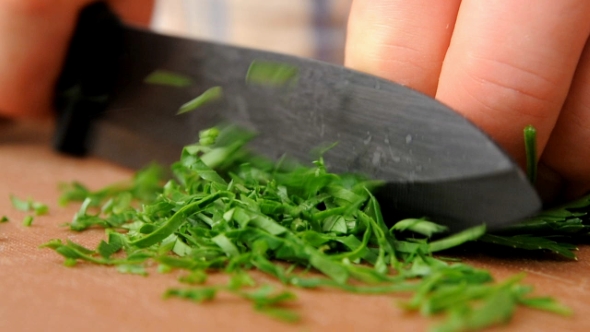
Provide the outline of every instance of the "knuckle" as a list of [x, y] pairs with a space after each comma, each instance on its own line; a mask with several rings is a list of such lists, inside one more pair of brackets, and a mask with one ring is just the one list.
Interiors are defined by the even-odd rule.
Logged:
[[544, 119], [553, 115], [554, 111], [560, 109], [567, 91], [567, 86], [563, 87], [558, 83], [558, 79], [543, 74], [542, 69], [532, 69], [523, 64], [519, 64], [512, 61], [502, 61], [494, 59], [480, 58], [475, 58], [467, 63], [464, 70], [469, 81], [465, 85], [466, 89], [478, 91], [471, 93], [486, 108], [500, 112], [504, 111], [523, 115], [531, 118]]

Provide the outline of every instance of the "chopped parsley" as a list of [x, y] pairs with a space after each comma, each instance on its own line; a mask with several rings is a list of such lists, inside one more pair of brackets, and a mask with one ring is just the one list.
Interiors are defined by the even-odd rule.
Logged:
[[[310, 167], [284, 162], [274, 163], [252, 154], [245, 146], [253, 135], [232, 126], [202, 131], [199, 143], [185, 147], [178, 161], [170, 167], [175, 178], [165, 181], [161, 170], [154, 165], [139, 171], [130, 183], [113, 185], [94, 192], [77, 183], [66, 187], [60, 202], [78, 201], [83, 203], [69, 226], [75, 232], [94, 226], [105, 228], [107, 237], [94, 250], [69, 241], [53, 240], [43, 245], [64, 257], [66, 266], [73, 266], [78, 261], [117, 267], [120, 272], [146, 275], [145, 265], [155, 262], [159, 264], [158, 271], [165, 273], [175, 269], [187, 271], [179, 280], [185, 286], [167, 290], [164, 296], [186, 299], [200, 303], [213, 300], [219, 292], [227, 292], [251, 302], [256, 311], [292, 323], [300, 318], [288, 305], [297, 297], [293, 292], [257, 283], [247, 272], [254, 269], [274, 277], [286, 287], [333, 288], [359, 294], [384, 294], [410, 292], [414, 295], [402, 305], [407, 309], [428, 316], [442, 314], [447, 318], [433, 331], [456, 331], [482, 328], [508, 321], [518, 305], [569, 315], [570, 310], [549, 298], [531, 296], [532, 287], [521, 284], [522, 275], [518, 275], [501, 282], [495, 282], [488, 271], [435, 257], [433, 253], [471, 242], [484, 242], [533, 250], [549, 250], [573, 259], [573, 246], [565, 235], [588, 233], [586, 212], [590, 198], [585, 198], [573, 205], [547, 212], [497, 234], [485, 234], [485, 226], [478, 226], [449, 236], [447, 228], [426, 219], [384, 220], [379, 203], [371, 193], [381, 183], [353, 174], [335, 174], [328, 171], [321, 156]], [[227, 285], [207, 285], [207, 273], [221, 271], [233, 275]], [[558, 241], [552, 234], [562, 235]], [[316, 274], [304, 273], [312, 269]]]
[[181, 88], [189, 86], [193, 83], [192, 79], [184, 75], [170, 71], [166, 70], [156, 70], [146, 77], [144, 80], [145, 83], [150, 84], [162, 85]]
[[22, 226], [28, 227], [32, 226], [33, 220], [34, 220], [33, 216], [29, 215], [27, 216], [25, 216], [22, 223], [24, 225]]
[[205, 91], [200, 95], [192, 100], [182, 105], [177, 113], [177, 114], [181, 114], [192, 111], [197, 108], [210, 103], [217, 100], [221, 99], [223, 95], [222, 88], [218, 86], [210, 88]]
[[265, 86], [278, 87], [297, 83], [299, 70], [296, 66], [283, 63], [263, 60], [254, 60], [249, 67], [246, 77], [246, 82], [250, 84], [255, 84]]
[[13, 195], [10, 195], [10, 199], [12, 204], [15, 209], [26, 212], [34, 212], [36, 216], [44, 215], [48, 213], [48, 206], [42, 203], [34, 201], [31, 199], [23, 200]]

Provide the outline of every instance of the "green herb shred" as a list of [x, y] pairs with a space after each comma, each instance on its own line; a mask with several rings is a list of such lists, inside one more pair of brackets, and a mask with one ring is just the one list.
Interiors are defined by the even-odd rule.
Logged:
[[299, 71], [296, 66], [284, 63], [261, 60], [254, 60], [249, 67], [246, 77], [246, 82], [250, 84], [255, 84], [264, 86], [277, 87], [294, 84], [297, 83]]
[[25, 216], [22, 223], [24, 225], [22, 226], [28, 227], [32, 226], [33, 220], [34, 220], [33, 216], [29, 215], [27, 216]]
[[30, 211], [32, 207], [31, 201], [29, 200], [23, 200], [13, 195], [10, 195], [10, 199], [12, 204], [15, 209], [26, 212]]
[[182, 105], [177, 113], [177, 114], [181, 114], [189, 112], [194, 110], [202, 106], [210, 103], [217, 100], [221, 99], [223, 95], [222, 88], [218, 86], [209, 88], [209, 89], [205, 91], [200, 95], [192, 100]]
[[12, 204], [15, 209], [26, 212], [30, 212], [32, 211], [38, 216], [47, 214], [49, 210], [47, 205], [39, 202], [34, 201], [31, 199], [23, 200], [13, 195], [10, 195], [10, 199]]
[[[497, 284], [489, 272], [458, 262], [451, 262], [435, 257], [433, 253], [462, 245], [467, 242], [516, 247], [531, 250], [548, 250], [572, 259], [575, 247], [563, 238], [551, 238], [551, 234], [586, 234], [588, 230], [585, 208], [590, 205], [590, 198], [585, 198], [572, 205], [547, 212], [502, 233], [486, 234], [483, 225], [449, 236], [447, 228], [424, 218], [402, 220], [396, 223], [384, 219], [378, 202], [372, 193], [381, 183], [353, 174], [335, 174], [328, 171], [321, 156], [311, 167], [285, 162], [274, 163], [251, 153], [245, 146], [254, 135], [235, 127], [227, 126], [202, 131], [199, 143], [185, 147], [178, 161], [170, 167], [174, 177], [166, 181], [160, 168], [152, 166], [138, 172], [130, 183], [113, 185], [93, 193], [77, 182], [66, 187], [60, 202], [78, 201], [83, 203], [69, 226], [75, 232], [92, 226], [105, 227], [106, 236], [96, 249], [85, 248], [70, 241], [53, 240], [43, 245], [54, 250], [65, 258], [65, 266], [72, 266], [80, 261], [117, 267], [120, 272], [147, 275], [147, 265], [159, 264], [158, 271], [165, 273], [174, 269], [187, 270], [180, 280], [183, 286], [166, 291], [165, 296], [186, 299], [200, 303], [213, 300], [219, 292], [227, 292], [251, 302], [256, 311], [289, 322], [298, 321], [299, 315], [288, 305], [297, 298], [291, 291], [256, 282], [247, 272], [254, 269], [272, 276], [285, 286], [308, 288], [334, 288], [361, 294], [388, 294], [410, 291], [414, 295], [402, 305], [408, 310], [417, 311], [427, 316], [442, 314], [447, 318], [442, 324], [434, 327], [432, 331], [457, 331], [482, 328], [509, 320], [518, 305], [569, 315], [570, 310], [547, 297], [531, 297], [532, 288], [521, 283], [521, 274]], [[207, 285], [207, 274], [214, 271], [224, 271], [232, 276], [227, 285]]]
[[168, 86], [181, 88], [189, 86], [193, 83], [191, 78], [181, 74], [166, 70], [156, 70], [149, 75], [144, 79], [144, 83]]

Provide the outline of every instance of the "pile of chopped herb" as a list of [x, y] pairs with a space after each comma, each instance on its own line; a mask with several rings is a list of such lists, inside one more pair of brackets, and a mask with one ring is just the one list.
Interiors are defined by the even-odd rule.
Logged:
[[[213, 300], [218, 292], [228, 292], [252, 302], [257, 311], [291, 322], [299, 320], [298, 314], [284, 305], [295, 298], [292, 288], [334, 288], [354, 293], [373, 294], [412, 293], [411, 297], [402, 304], [404, 308], [429, 316], [441, 314], [447, 318], [432, 331], [457, 331], [477, 329], [508, 321], [517, 306], [526, 306], [566, 315], [571, 311], [548, 297], [531, 297], [532, 287], [521, 284], [522, 274], [496, 283], [489, 272], [461, 263], [437, 258], [433, 254], [474, 240], [499, 245], [535, 250], [544, 249], [573, 259], [572, 235], [589, 233], [584, 214], [579, 209], [590, 205], [589, 197], [569, 207], [549, 211], [521, 225], [512, 227], [503, 234], [486, 234], [484, 225], [448, 236], [447, 228], [425, 219], [408, 219], [395, 222], [384, 220], [378, 202], [372, 193], [379, 183], [356, 175], [329, 173], [321, 156], [309, 168], [282, 160], [274, 163], [252, 154], [244, 147], [252, 135], [232, 127], [214, 128], [202, 132], [200, 143], [185, 147], [179, 161], [170, 167], [174, 178], [165, 182], [160, 168], [152, 166], [137, 173], [129, 185], [116, 185], [92, 192], [79, 183], [68, 185], [60, 202], [81, 201], [81, 207], [69, 225], [73, 231], [82, 231], [91, 227], [103, 227], [107, 236], [94, 250], [69, 241], [53, 240], [43, 245], [62, 255], [68, 267], [82, 261], [116, 267], [122, 273], [147, 274], [146, 265], [157, 262], [160, 273], [179, 268], [187, 271], [179, 281], [185, 285], [165, 291], [165, 297], [177, 297], [199, 302]], [[258, 270], [274, 277], [285, 286], [280, 290], [270, 285], [260, 285], [247, 273], [252, 270]], [[227, 285], [207, 285], [207, 275], [218, 270], [232, 275]]]

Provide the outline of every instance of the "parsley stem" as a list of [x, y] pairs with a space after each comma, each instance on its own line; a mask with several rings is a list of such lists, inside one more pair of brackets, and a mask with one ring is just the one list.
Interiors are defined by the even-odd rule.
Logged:
[[528, 125], [523, 129], [524, 137], [526, 157], [527, 173], [530, 182], [533, 184], [536, 182], [537, 172], [537, 150], [536, 129], [532, 125]]

